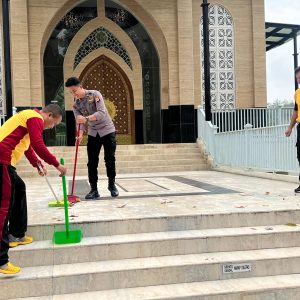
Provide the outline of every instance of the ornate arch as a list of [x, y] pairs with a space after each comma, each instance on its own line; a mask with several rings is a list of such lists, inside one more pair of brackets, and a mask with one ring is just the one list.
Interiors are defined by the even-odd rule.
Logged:
[[[79, 77], [80, 73], [79, 70], [83, 68], [79, 66], [89, 63], [97, 57], [95, 56], [105, 54], [107, 57], [120, 64], [124, 63], [123, 69], [126, 70], [126, 66], [128, 68], [127, 73], [128, 78], [132, 78], [132, 86], [134, 98], [134, 109], [143, 109], [142, 82], [142, 68], [139, 54], [131, 40], [115, 23], [108, 19], [104, 18], [105, 19], [96, 18], [85, 25], [74, 37], [71, 42], [65, 55], [64, 64], [64, 80], [71, 76], [75, 76]], [[76, 54], [80, 48], [86, 37], [99, 28], [99, 23], [101, 23], [101, 27], [113, 33], [116, 38], [122, 45], [126, 45], [126, 50], [131, 60], [132, 68], [131, 70], [121, 57], [111, 50], [103, 47], [96, 49], [83, 58], [83, 59], [74, 70], [74, 63]], [[67, 110], [72, 108], [72, 98], [69, 93], [65, 92], [65, 102]]]
[[[168, 56], [168, 46], [163, 32], [159, 25], [148, 11], [147, 11], [135, 0], [122, 0], [122, 4], [120, 1], [115, 1], [115, 2], [125, 6], [127, 8], [135, 15], [137, 19], [141, 21], [144, 25], [152, 39], [156, 48], [158, 52], [161, 63], [160, 73], [161, 83], [160, 94], [161, 92], [162, 107], [167, 109], [169, 101], [169, 79]], [[59, 8], [48, 24], [42, 38], [40, 46], [41, 71], [42, 87], [44, 86], [43, 73], [43, 55], [45, 51], [47, 43], [50, 37], [58, 22], [63, 18], [65, 14], [77, 5], [81, 1], [75, 0], [68, 0]], [[103, 16], [100, 16], [102, 20], [103, 20]], [[99, 1], [100, 4], [103, 1]]]

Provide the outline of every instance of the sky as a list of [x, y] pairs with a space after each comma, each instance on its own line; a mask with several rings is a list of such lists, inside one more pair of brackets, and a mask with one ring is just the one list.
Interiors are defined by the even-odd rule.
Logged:
[[[292, 54], [293, 54], [293, 41], [291, 41], [277, 48], [271, 50], [266, 53], [267, 83], [267, 99], [269, 104], [277, 100], [285, 101], [283, 100], [293, 101], [294, 89], [294, 62]], [[265, 18], [266, 22], [271, 22], [295, 24], [300, 25], [300, 0], [265, 0]], [[298, 52], [300, 52], [300, 35], [298, 38]], [[299, 54], [298, 59], [300, 66], [300, 56]]]

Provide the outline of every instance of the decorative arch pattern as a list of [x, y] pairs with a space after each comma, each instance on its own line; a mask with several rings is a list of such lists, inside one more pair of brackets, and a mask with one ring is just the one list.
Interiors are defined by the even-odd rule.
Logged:
[[83, 58], [93, 51], [99, 48], [104, 47], [114, 52], [122, 58], [132, 70], [132, 64], [131, 60], [127, 51], [114, 35], [107, 30], [103, 27], [99, 27], [90, 34], [84, 41], [80, 47], [75, 57], [74, 66], [74, 70]]
[[[209, 26], [210, 60], [211, 92], [211, 103], [212, 109], [231, 109], [235, 108], [235, 72], [234, 49], [234, 25], [232, 16], [228, 10], [224, 7], [219, 5], [213, 5], [209, 7]], [[203, 17], [201, 17], [200, 28], [201, 51], [202, 89], [204, 91], [204, 64], [203, 41]], [[202, 103], [204, 103], [204, 93], [202, 95]]]

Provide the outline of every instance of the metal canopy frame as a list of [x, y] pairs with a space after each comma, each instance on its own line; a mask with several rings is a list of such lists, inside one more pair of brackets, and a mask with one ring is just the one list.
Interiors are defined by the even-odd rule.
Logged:
[[[293, 40], [294, 50], [293, 57], [294, 55], [294, 68], [296, 69], [298, 66], [298, 59], [297, 40], [297, 36], [300, 35], [300, 25], [278, 23], [266, 22], [265, 25], [266, 50], [267, 51], [268, 51], [275, 48], [280, 46], [290, 41], [291, 40]], [[295, 89], [298, 89], [298, 84], [295, 78]]]

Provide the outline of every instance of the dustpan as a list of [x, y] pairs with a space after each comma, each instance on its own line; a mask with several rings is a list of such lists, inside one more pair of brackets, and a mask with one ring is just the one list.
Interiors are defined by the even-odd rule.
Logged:
[[[82, 237], [82, 231], [80, 230], [70, 230], [69, 218], [68, 213], [68, 205], [69, 207], [67, 192], [66, 184], [66, 180], [65, 176], [62, 176], [63, 193], [64, 197], [64, 202], [65, 222], [65, 231], [55, 231], [53, 237], [53, 242], [56, 244], [63, 244], [78, 243], [81, 241]], [[60, 161], [63, 166], [64, 164], [64, 160], [62, 157]]]

